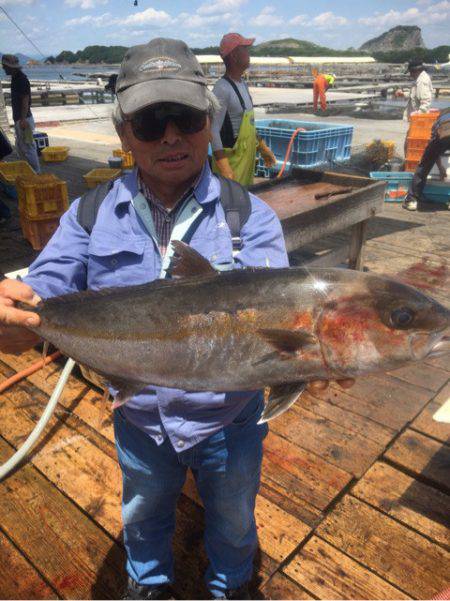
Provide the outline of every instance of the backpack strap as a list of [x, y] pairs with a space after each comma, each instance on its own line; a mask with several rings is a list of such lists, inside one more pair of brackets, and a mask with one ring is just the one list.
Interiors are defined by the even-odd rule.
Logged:
[[[219, 175], [217, 175], [220, 183], [220, 201], [224, 210], [226, 222], [230, 230], [232, 238], [233, 254], [236, 254], [242, 248], [241, 230], [247, 221], [251, 213], [251, 201], [247, 189], [236, 182]], [[77, 220], [81, 227], [90, 235], [94, 227], [100, 206], [112, 187], [113, 182], [108, 181], [87, 192], [81, 196], [77, 212]]]
[[251, 202], [248, 190], [238, 183], [222, 176], [216, 175], [220, 182], [221, 191], [220, 192], [220, 201], [224, 210], [226, 221], [231, 233], [233, 249], [233, 254], [236, 254], [242, 247], [241, 231], [248, 219], [251, 213]]
[[96, 221], [97, 216], [100, 206], [112, 187], [113, 183], [112, 181], [107, 181], [90, 190], [81, 196], [77, 212], [77, 220], [80, 225], [89, 235], [91, 234]]

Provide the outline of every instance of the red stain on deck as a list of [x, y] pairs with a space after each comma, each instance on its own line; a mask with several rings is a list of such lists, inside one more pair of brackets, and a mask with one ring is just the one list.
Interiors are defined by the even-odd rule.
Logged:
[[439, 287], [441, 288], [445, 286], [449, 279], [449, 273], [447, 263], [447, 261], [442, 260], [440, 265], [431, 264], [429, 259], [426, 257], [420, 261], [412, 265], [403, 271], [399, 272], [398, 277], [405, 283], [420, 289], [428, 291], [432, 291]]
[[69, 574], [55, 580], [53, 585], [59, 590], [64, 590], [64, 589], [73, 591], [75, 588], [81, 584], [79, 576], [74, 574]]

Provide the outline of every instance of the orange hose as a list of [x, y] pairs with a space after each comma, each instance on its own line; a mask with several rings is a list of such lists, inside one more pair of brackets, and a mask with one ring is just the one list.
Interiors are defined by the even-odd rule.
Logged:
[[32, 374], [51, 362], [57, 359], [61, 355], [60, 351], [57, 351], [52, 354], [47, 356], [44, 360], [41, 359], [30, 366], [12, 376], [4, 381], [0, 385], [0, 393], [3, 392], [15, 383], [19, 381]]
[[297, 128], [293, 133], [290, 139], [285, 156], [283, 164], [278, 174], [277, 175], [277, 179], [282, 177], [280, 176], [282, 176], [286, 166], [288, 160], [290, 156], [291, 151], [294, 140], [298, 133], [306, 131], [306, 129], [304, 128]]

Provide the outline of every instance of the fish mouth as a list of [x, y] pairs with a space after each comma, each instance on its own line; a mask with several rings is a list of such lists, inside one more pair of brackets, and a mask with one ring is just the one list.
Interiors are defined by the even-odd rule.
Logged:
[[439, 357], [446, 354], [450, 352], [450, 336], [444, 336], [438, 341], [434, 344], [429, 353], [427, 357]]

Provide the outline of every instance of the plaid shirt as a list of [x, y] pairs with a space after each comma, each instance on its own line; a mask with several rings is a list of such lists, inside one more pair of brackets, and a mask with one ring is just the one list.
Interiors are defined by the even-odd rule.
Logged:
[[172, 209], [167, 209], [152, 192], [144, 182], [139, 174], [138, 178], [140, 191], [147, 200], [152, 216], [158, 241], [158, 245], [162, 258], [165, 255], [178, 214], [184, 203], [192, 194], [200, 179], [201, 173], [192, 187], [188, 189], [175, 204]]

